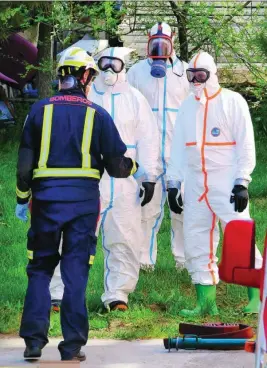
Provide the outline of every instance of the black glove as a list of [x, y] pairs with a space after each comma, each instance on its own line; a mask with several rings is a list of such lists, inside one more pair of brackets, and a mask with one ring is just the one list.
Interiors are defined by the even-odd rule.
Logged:
[[243, 212], [247, 206], [248, 202], [248, 189], [245, 187], [241, 185], [235, 185], [232, 191], [232, 194], [230, 198], [230, 203], [235, 203], [235, 212]]
[[151, 182], [143, 182], [141, 188], [140, 187], [140, 192], [139, 197], [141, 198], [143, 197], [141, 204], [142, 207], [149, 203], [152, 199], [154, 194], [155, 183]]
[[176, 188], [169, 188], [168, 191], [168, 200], [171, 211], [177, 214], [181, 214], [183, 210], [183, 202], [181, 194], [181, 190], [180, 190]]

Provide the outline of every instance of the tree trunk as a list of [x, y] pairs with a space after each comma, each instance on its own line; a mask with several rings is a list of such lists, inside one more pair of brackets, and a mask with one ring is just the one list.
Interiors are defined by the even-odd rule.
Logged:
[[[49, 97], [51, 94], [51, 86], [53, 71], [52, 56], [51, 49], [52, 51], [51, 36], [52, 27], [49, 25], [40, 22], [39, 31], [39, 36], [37, 48], [38, 48], [38, 66], [42, 68], [37, 72], [37, 86], [40, 99], [41, 98]], [[48, 66], [51, 65], [51, 67]]]
[[120, 40], [119, 36], [113, 36], [115, 37], [110, 36], [109, 39], [109, 46], [112, 47], [123, 47], [123, 42]]
[[185, 1], [182, 7], [181, 8], [177, 6], [177, 5], [174, 1], [170, 1], [170, 4], [177, 21], [178, 32], [178, 36], [180, 48], [180, 56], [182, 60], [187, 61], [189, 56], [188, 53], [188, 49], [187, 30], [187, 23], [188, 7], [191, 1]]

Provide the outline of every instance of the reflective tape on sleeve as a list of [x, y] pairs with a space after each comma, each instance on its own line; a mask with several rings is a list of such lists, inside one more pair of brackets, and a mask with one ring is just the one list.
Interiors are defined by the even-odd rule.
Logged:
[[27, 250], [27, 255], [28, 259], [33, 260], [33, 251], [31, 250]]
[[136, 173], [137, 169], [136, 161], [133, 160], [133, 165], [130, 175], [132, 175]]
[[16, 189], [16, 194], [19, 198], [24, 199], [29, 198], [27, 197], [31, 196], [31, 190], [29, 190], [25, 192], [20, 191], [17, 186]]
[[89, 264], [89, 265], [93, 265], [95, 257], [96, 256], [90, 255]]

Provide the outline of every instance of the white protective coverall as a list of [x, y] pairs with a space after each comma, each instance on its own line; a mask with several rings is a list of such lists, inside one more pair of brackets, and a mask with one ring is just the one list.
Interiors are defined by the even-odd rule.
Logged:
[[[99, 223], [101, 228], [105, 262], [104, 263], [105, 272], [104, 283], [105, 292], [102, 296], [102, 301], [106, 306], [112, 302], [121, 301], [128, 303], [128, 294], [134, 291], [139, 276], [140, 260], [140, 250], [143, 236], [141, 224], [141, 210], [139, 194], [139, 184], [132, 176], [125, 179], [113, 179], [105, 172], [100, 182], [101, 208], [101, 218]], [[140, 165], [145, 169], [147, 176], [145, 181], [156, 182], [157, 164], [159, 154], [158, 143], [159, 138], [158, 133], [155, 129], [156, 122], [149, 105], [144, 96], [127, 82], [125, 68], [119, 74], [116, 82], [113, 86], [109, 86], [104, 83], [105, 73], [102, 71], [95, 81], [88, 96], [90, 100], [106, 109], [112, 117], [123, 141], [127, 146], [127, 156], [137, 160]], [[132, 50], [124, 47], [116, 47], [105, 50], [101, 55], [119, 58], [124, 62], [124, 57]]]
[[[187, 64], [176, 57], [175, 52], [173, 52], [172, 58], [173, 66], [168, 58], [167, 65], [166, 76], [162, 78], [155, 78], [150, 74], [152, 61], [151, 59], [146, 59], [137, 63], [130, 68], [127, 74], [127, 78], [131, 85], [139, 90], [146, 98], [155, 116], [160, 137], [160, 155], [158, 165], [158, 175], [154, 195], [150, 203], [146, 206], [142, 208], [142, 225], [144, 233], [144, 241], [142, 249], [140, 262], [142, 267], [152, 266], [156, 263], [157, 251], [157, 234], [160, 228], [164, 214], [164, 206], [167, 197], [166, 188], [166, 172], [167, 166], [170, 156], [170, 150], [174, 126], [179, 108], [183, 100], [188, 96], [189, 90], [189, 84], [186, 75]], [[183, 226], [183, 214], [179, 215], [171, 212], [171, 237], [172, 251], [178, 268], [182, 267], [184, 263]], [[164, 34], [171, 35], [171, 29], [166, 23], [162, 23]]]
[[[194, 284], [208, 285], [217, 284], [219, 280], [216, 253], [219, 240], [219, 232], [218, 221], [220, 220], [223, 229], [228, 222], [232, 220], [250, 218], [248, 205], [242, 213], [234, 212], [234, 204], [229, 201], [234, 184], [248, 184], [251, 180], [250, 176], [255, 166], [255, 148], [253, 127], [247, 102], [240, 94], [227, 89], [221, 89], [216, 75], [217, 69], [212, 57], [204, 51], [194, 57], [190, 63], [188, 68], [204, 68], [210, 71], [210, 77], [205, 84], [193, 86], [194, 94], [189, 96], [182, 105], [177, 117], [171, 151], [171, 156], [167, 172], [168, 186], [170, 181], [175, 182], [184, 182], [185, 186], [184, 197], [184, 230], [186, 265]], [[262, 262], [262, 258], [257, 248], [255, 267], [260, 269]]]

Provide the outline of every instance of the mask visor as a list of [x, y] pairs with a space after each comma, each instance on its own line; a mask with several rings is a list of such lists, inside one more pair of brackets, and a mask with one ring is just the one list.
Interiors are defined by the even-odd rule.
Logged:
[[206, 83], [210, 76], [210, 72], [208, 70], [204, 69], [187, 69], [186, 72], [188, 81], [191, 83], [193, 82], [196, 83]]
[[157, 37], [154, 36], [149, 39], [148, 43], [148, 47], [147, 51], [148, 57], [153, 59], [160, 58], [167, 58], [171, 57], [173, 51], [173, 47], [171, 39], [168, 37], [160, 36], [162, 37], [156, 36]]
[[101, 57], [98, 62], [98, 66], [101, 71], [105, 71], [109, 69], [110, 69], [114, 70], [112, 71], [118, 74], [119, 73], [123, 70], [124, 66], [124, 65], [123, 61], [117, 58], [111, 57]]

